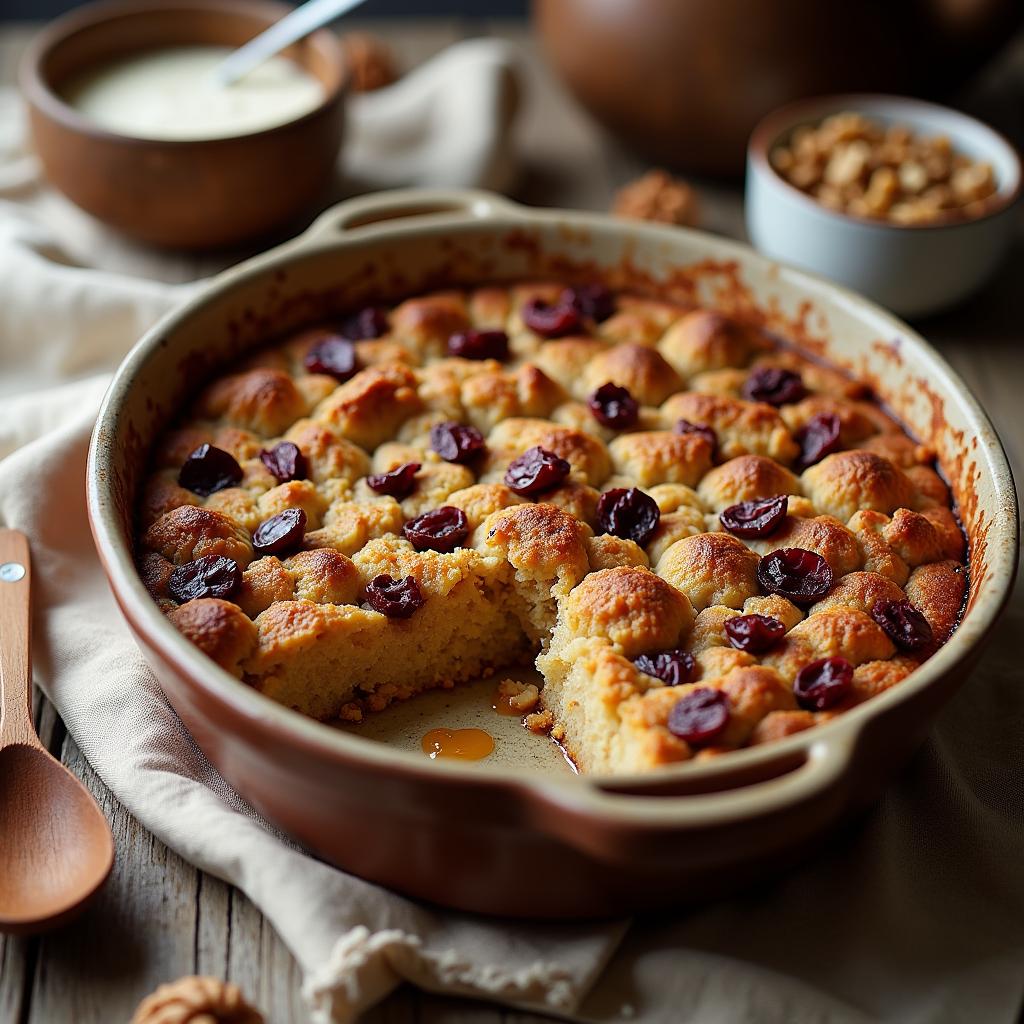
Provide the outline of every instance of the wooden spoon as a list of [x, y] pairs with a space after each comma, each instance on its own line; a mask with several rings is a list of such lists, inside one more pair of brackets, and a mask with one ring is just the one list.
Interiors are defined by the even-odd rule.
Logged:
[[0, 931], [29, 934], [64, 922], [80, 910], [108, 877], [113, 864], [113, 840], [106, 819], [82, 783], [44, 749], [34, 730], [31, 710], [30, 603], [30, 566], [28, 540], [21, 532], [0, 528], [0, 866]]

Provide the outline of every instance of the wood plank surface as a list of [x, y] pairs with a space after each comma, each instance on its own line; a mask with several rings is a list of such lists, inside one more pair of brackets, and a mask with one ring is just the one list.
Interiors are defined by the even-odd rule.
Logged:
[[[188, 973], [204, 973], [235, 980], [274, 1024], [302, 1024], [307, 1020], [300, 998], [300, 977], [295, 961], [256, 908], [240, 892], [192, 867], [149, 835], [114, 800], [89, 767], [50, 705], [39, 697], [36, 717], [43, 740], [90, 787], [112, 824], [117, 851], [115, 873], [95, 903], [76, 924], [52, 935], [27, 939], [0, 938], [0, 1024], [108, 1024], [128, 1021], [137, 1002], [158, 984]], [[411, 67], [463, 35], [490, 34], [511, 40], [521, 48], [526, 76], [518, 141], [523, 168], [515, 195], [526, 203], [606, 209], [615, 189], [643, 169], [642, 161], [621, 151], [590, 122], [556, 83], [522, 24], [483, 22], [433, 21], [359, 25], [387, 36], [404, 67]], [[1024, 270], [1024, 243], [1020, 242], [996, 284], [970, 305], [923, 328], [978, 394], [1008, 445], [1019, 479], [1024, 463], [1024, 377], [1018, 283]], [[363, 1018], [369, 1024], [533, 1024], [543, 1019], [466, 1001], [423, 994], [405, 986]], [[161, 256], [104, 235], [108, 249], [99, 254], [106, 265], [169, 280], [184, 280], [216, 270], [220, 261]], [[701, 182], [706, 227], [742, 238], [742, 207], [737, 189]], [[0, 29], [0, 84], [11, 81], [18, 56], [31, 32], [25, 25]]]

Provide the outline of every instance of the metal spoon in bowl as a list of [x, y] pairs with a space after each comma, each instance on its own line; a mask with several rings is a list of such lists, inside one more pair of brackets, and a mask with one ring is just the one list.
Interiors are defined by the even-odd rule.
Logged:
[[308, 0], [228, 56], [214, 71], [215, 79], [223, 86], [232, 85], [246, 74], [288, 46], [360, 5], [365, 0]]
[[113, 865], [114, 849], [109, 825], [85, 786], [42, 746], [32, 724], [31, 701], [30, 561], [27, 537], [16, 530], [0, 529], [0, 866], [0, 932], [29, 933], [62, 923], [81, 909], [107, 878]]

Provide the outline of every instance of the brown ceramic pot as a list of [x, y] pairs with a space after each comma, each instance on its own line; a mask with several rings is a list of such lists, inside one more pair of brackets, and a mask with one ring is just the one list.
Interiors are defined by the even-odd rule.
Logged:
[[948, 93], [997, 50], [1024, 19], [1024, 7], [1016, 0], [922, 0], [918, 4], [870, 0], [854, 5], [807, 0], [775, 0], [768, 4], [745, 0], [534, 0], [534, 16], [546, 54], [577, 99], [610, 130], [655, 161], [697, 172], [738, 176], [743, 171], [745, 143], [755, 124], [772, 109], [797, 98], [824, 93], [870, 91], [939, 96]]
[[[573, 212], [527, 210], [488, 194], [411, 191], [364, 197], [327, 211], [304, 236], [220, 276], [147, 334], [122, 364], [105, 400], [92, 439], [88, 471], [88, 509], [97, 547], [118, 602], [174, 708], [222, 775], [259, 811], [320, 856], [366, 878], [423, 899], [474, 911], [531, 916], [595, 916], [702, 899], [735, 888], [793, 858], [841, 817], [869, 803], [924, 735], [932, 716], [962, 680], [1007, 599], [1014, 575], [1018, 538], [1015, 494], [1004, 453], [988, 419], [950, 367], [910, 328], [866, 301], [810, 275], [775, 265], [747, 247], [700, 233]], [[970, 537], [970, 595], [962, 623], [946, 645], [907, 680], [828, 723], [784, 740], [635, 777], [606, 779], [531, 768], [439, 762], [318, 723], [274, 703], [218, 668], [171, 626], [147, 593], [132, 564], [134, 509], [152, 443], [204, 380], [276, 334], [356, 306], [440, 286], [550, 276], [651, 290], [679, 299], [703, 300], [759, 321], [868, 381], [923, 442], [936, 448]]]
[[340, 45], [333, 34], [322, 30], [282, 52], [323, 82], [326, 97], [316, 110], [276, 128], [231, 138], [190, 141], [163, 141], [128, 137], [103, 129], [79, 114], [61, 98], [61, 89], [74, 77], [109, 60], [147, 48], [195, 44], [241, 45], [286, 13], [290, 7], [267, 0], [116, 0], [84, 7], [56, 21], [39, 36], [23, 61], [19, 82], [28, 106], [33, 143], [49, 180], [73, 202], [126, 235], [161, 246], [194, 249], [222, 247], [261, 237], [289, 225], [325, 197], [336, 166], [344, 125], [344, 71]]

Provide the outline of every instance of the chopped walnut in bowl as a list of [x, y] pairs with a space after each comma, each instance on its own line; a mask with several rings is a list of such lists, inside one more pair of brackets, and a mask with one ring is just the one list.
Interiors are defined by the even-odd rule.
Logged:
[[1013, 146], [988, 125], [959, 111], [919, 100], [895, 96], [860, 94], [818, 97], [799, 101], [768, 114], [756, 127], [748, 144], [745, 213], [748, 236], [757, 249], [772, 259], [804, 268], [854, 289], [903, 317], [919, 317], [952, 307], [974, 293], [996, 272], [1015, 235], [1017, 201], [1021, 190], [1021, 162]]
[[825, 117], [818, 125], [800, 125], [769, 154], [772, 166], [785, 180], [829, 208], [852, 216], [883, 220], [902, 225], [917, 225], [977, 217], [987, 212], [998, 188], [993, 165], [987, 160], [975, 159], [955, 147], [948, 135], [919, 132], [906, 123], [886, 123], [856, 111], [842, 111]]

